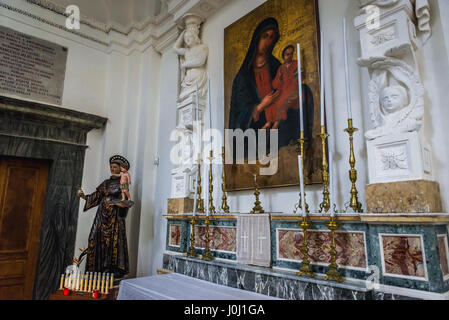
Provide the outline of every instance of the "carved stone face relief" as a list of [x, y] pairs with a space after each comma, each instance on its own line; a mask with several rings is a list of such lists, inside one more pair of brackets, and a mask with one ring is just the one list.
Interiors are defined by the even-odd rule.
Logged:
[[195, 45], [200, 43], [200, 40], [197, 35], [190, 31], [187, 31], [184, 36], [184, 40], [185, 44], [189, 47], [193, 47]]
[[368, 140], [372, 140], [384, 136], [408, 132], [419, 131], [422, 125], [424, 113], [424, 89], [417, 74], [409, 65], [397, 59], [384, 57], [386, 58], [373, 58], [367, 65], [373, 73], [369, 85], [369, 108], [374, 129], [366, 132], [365, 135]]
[[399, 86], [389, 86], [384, 89], [381, 94], [381, 98], [382, 108], [387, 114], [396, 112], [402, 109], [407, 105], [407, 92], [403, 87]]

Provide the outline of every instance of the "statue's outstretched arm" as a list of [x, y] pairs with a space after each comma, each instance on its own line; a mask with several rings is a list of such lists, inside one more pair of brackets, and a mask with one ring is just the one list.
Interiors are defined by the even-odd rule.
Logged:
[[86, 211], [91, 208], [99, 205], [101, 202], [103, 198], [105, 190], [104, 181], [97, 189], [95, 192], [89, 195], [85, 195], [83, 191], [82, 190], [78, 190], [77, 195], [79, 196], [86, 201], [85, 203], [84, 210], [82, 211]]
[[178, 38], [175, 43], [173, 47], [173, 49], [176, 54], [184, 56], [186, 52], [186, 49], [182, 47], [184, 41], [184, 37], [185, 31], [183, 31]]

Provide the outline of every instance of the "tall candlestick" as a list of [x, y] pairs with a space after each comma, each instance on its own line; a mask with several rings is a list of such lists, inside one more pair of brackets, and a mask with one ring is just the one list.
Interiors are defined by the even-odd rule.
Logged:
[[346, 20], [347, 19], [343, 18], [343, 33], [344, 41], [343, 39], [344, 45], [345, 66], [345, 73], [346, 89], [347, 107], [348, 119], [352, 119], [351, 95], [351, 94], [349, 78], [349, 71], [348, 54], [347, 39], [346, 24]]
[[222, 151], [222, 193], [223, 191], [222, 200], [222, 205], [221, 207], [224, 213], [229, 213], [230, 209], [227, 203], [226, 184], [225, 162], [225, 148], [223, 144]]
[[253, 174], [254, 178], [255, 188], [254, 196], [255, 194], [255, 201], [254, 206], [250, 213], [253, 214], [265, 213], [261, 205], [261, 203], [259, 199], [260, 193], [258, 186], [257, 179], [257, 174]]
[[301, 48], [299, 43], [297, 43], [297, 47], [298, 77], [298, 87], [299, 105], [300, 125], [300, 132], [304, 131], [303, 107], [302, 90], [302, 79], [301, 60], [301, 51], [300, 53]]
[[197, 204], [197, 200], [198, 184], [196, 179], [195, 181], [195, 192], [194, 199], [193, 212], [193, 216], [196, 216]]
[[210, 153], [211, 153], [210, 160], [211, 162], [209, 168], [209, 175], [208, 188], [209, 192], [208, 199], [208, 209], [206, 212], [206, 216], [209, 216], [210, 214], [211, 209], [215, 209], [213, 206], [213, 199], [212, 194], [213, 190], [213, 186], [211, 182], [212, 176], [212, 149]]
[[321, 104], [320, 102], [321, 110], [321, 126], [325, 126], [325, 107], [324, 109], [325, 103], [324, 95], [325, 85], [325, 78], [324, 74], [325, 70], [324, 65], [324, 43], [323, 34], [322, 31], [320, 36], [321, 38], [320, 62], [320, 81], [321, 87], [320, 92]]
[[307, 211], [305, 207], [305, 200], [304, 202], [305, 197], [304, 188], [303, 169], [302, 164], [302, 160], [301, 156], [298, 156], [298, 162], [299, 174], [300, 184], [301, 200], [301, 204], [302, 216], [305, 217], [306, 217], [307, 213]]

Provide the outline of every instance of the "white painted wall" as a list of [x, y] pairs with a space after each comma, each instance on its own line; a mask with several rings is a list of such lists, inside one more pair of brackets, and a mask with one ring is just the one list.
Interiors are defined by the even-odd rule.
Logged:
[[425, 133], [428, 138], [433, 150], [433, 164], [435, 173], [434, 175], [435, 179], [440, 185], [440, 190], [443, 203], [443, 210], [447, 213], [449, 206], [449, 167], [448, 163], [449, 155], [449, 145], [447, 142], [448, 137], [446, 121], [449, 117], [448, 101], [449, 97], [448, 89], [449, 79], [449, 1], [430, 0], [429, 3], [431, 7], [432, 17], [432, 36], [426, 44], [419, 50], [417, 55], [420, 65], [420, 71], [423, 83], [426, 90], [425, 103]]
[[[61, 106], [65, 108], [102, 116], [107, 116], [106, 92], [108, 73], [108, 57], [106, 53], [97, 49], [91, 43], [57, 28], [23, 15], [1, 8], [0, 15], [0, 24], [20, 32], [46, 40], [68, 48], [68, 52], [62, 104]], [[93, 192], [104, 177], [100, 175], [104, 166], [100, 162], [101, 154], [106, 151], [104, 144], [104, 130], [94, 130], [88, 133], [87, 142], [88, 147], [86, 151], [82, 188], [87, 192]], [[88, 235], [95, 213], [91, 211], [87, 214], [81, 214], [79, 220], [77, 231], [77, 240], [75, 246], [75, 255], [79, 253], [78, 248], [86, 248]], [[33, 5], [27, 5], [26, 10], [32, 13], [36, 13]]]
[[[109, 53], [108, 47], [60, 29], [22, 14], [1, 8], [0, 15], [0, 24], [21, 32], [67, 47], [68, 53], [64, 86], [63, 99], [61, 107], [106, 117], [108, 122], [104, 130], [92, 130], [88, 135], [82, 186], [86, 194], [93, 192], [100, 183], [109, 177], [109, 156], [120, 154], [128, 158], [131, 163], [132, 186], [131, 193], [136, 205], [130, 210], [126, 220], [130, 263], [130, 276], [136, 276], [139, 235], [143, 173], [146, 162], [142, 154], [143, 149], [150, 156], [155, 147], [151, 141], [156, 135], [157, 125], [148, 126], [146, 121], [152, 120], [150, 110], [156, 111], [156, 105], [153, 99], [158, 96], [157, 85], [154, 80], [150, 81], [151, 68], [155, 68], [157, 76], [157, 54], [152, 67], [147, 60], [151, 49], [144, 53], [134, 50], [128, 55], [113, 50]], [[85, 213], [81, 212], [85, 202], [81, 199], [75, 247], [75, 255], [79, 254], [78, 248], [86, 248], [89, 234], [97, 209], [92, 209]], [[42, 16], [43, 9], [24, 2], [17, 2], [17, 7], [37, 16]], [[44, 16], [49, 22], [58, 21], [62, 17], [47, 11]], [[147, 170], [149, 177], [152, 171]], [[89, 31], [82, 28], [83, 33]]]
[[166, 220], [162, 215], [166, 213], [167, 209], [167, 199], [170, 198], [171, 186], [171, 170], [175, 168], [170, 159], [170, 152], [175, 143], [170, 141], [170, 135], [172, 131], [176, 126], [176, 109], [178, 69], [178, 57], [170, 48], [161, 57], [160, 70], [159, 115], [156, 119], [159, 124], [157, 143], [158, 147], [157, 155], [159, 156], [160, 163], [157, 169], [156, 183], [153, 187], [155, 193], [153, 210], [145, 214], [151, 214], [152, 225], [143, 225], [142, 228], [148, 228], [147, 233], [150, 237], [146, 243], [144, 242], [141, 247], [148, 248], [150, 255], [150, 259], [142, 262], [142, 269], [139, 269], [139, 275], [145, 275], [156, 274], [156, 270], [162, 267], [162, 255], [165, 249], [166, 239]]

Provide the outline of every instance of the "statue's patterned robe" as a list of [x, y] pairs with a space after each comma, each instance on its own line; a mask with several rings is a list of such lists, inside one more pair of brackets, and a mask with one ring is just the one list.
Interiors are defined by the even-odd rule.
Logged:
[[99, 206], [89, 235], [88, 250], [86, 265], [86, 271], [95, 272], [112, 272], [116, 278], [121, 278], [129, 272], [129, 267], [125, 220], [128, 209], [112, 206], [108, 209], [106, 206], [107, 201], [116, 200], [121, 200], [120, 177], [111, 176], [111, 178], [105, 181], [98, 187], [96, 192], [86, 196], [85, 202], [84, 212], [95, 206]]

